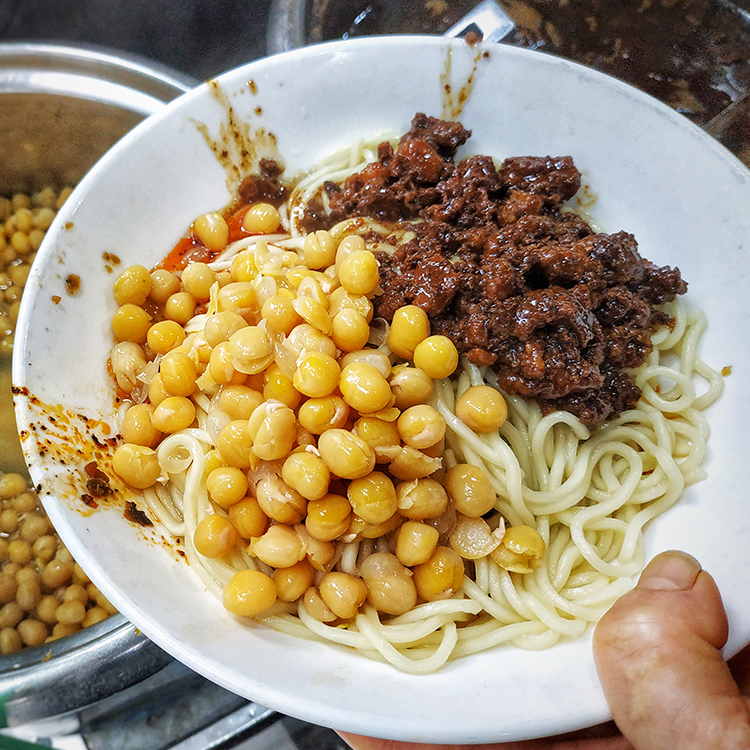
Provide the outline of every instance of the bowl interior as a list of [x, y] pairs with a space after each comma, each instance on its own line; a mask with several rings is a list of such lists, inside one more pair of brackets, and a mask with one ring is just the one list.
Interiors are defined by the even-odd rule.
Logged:
[[706, 464], [710, 479], [688, 489], [677, 507], [647, 529], [647, 554], [676, 546], [695, 554], [719, 581], [731, 618], [730, 652], [750, 636], [750, 548], [745, 544], [750, 522], [735, 478], [747, 439], [739, 417], [750, 404], [748, 347], [738, 347], [736, 325], [750, 310], [734, 260], [747, 257], [745, 217], [750, 196], [750, 175], [738, 161], [694, 126], [663, 105], [613, 79], [559, 59], [522, 50], [422, 37], [385, 37], [324, 44], [257, 61], [198, 88], [129, 134], [88, 174], [54, 224], [35, 264], [19, 322], [19, 345], [14, 361], [17, 414], [26, 458], [51, 518], [79, 563], [127, 617], [169, 653], [226, 688], [303, 720], [371, 735], [430, 742], [487, 742], [553, 734], [607, 719], [608, 711], [597, 681], [588, 636], [538, 653], [501, 648], [451, 663], [436, 675], [409, 676], [345, 650], [284, 635], [228, 616], [155, 529], [149, 531], [125, 521], [121, 502], [104, 503], [94, 512], [80, 501], [85, 488], [83, 466], [93, 459], [106, 467], [113, 433], [114, 389], [105, 366], [110, 346], [109, 321], [116, 307], [110, 291], [116, 270], [137, 262], [151, 267], [166, 255], [197, 215], [228, 205], [238, 178], [260, 155], [280, 158], [291, 176], [309, 169], [325, 156], [355, 140], [405, 132], [415, 111], [462, 121], [473, 133], [465, 151], [494, 156], [572, 154], [595, 201], [589, 212], [606, 232], [626, 229], [637, 236], [643, 255], [658, 264], [678, 265], [691, 284], [690, 301], [706, 310], [711, 325], [702, 354], [714, 367], [733, 366], [725, 394], [708, 417], [714, 431]]

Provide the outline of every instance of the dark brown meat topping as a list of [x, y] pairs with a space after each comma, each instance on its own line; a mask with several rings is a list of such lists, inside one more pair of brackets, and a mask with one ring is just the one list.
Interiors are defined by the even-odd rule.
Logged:
[[652, 349], [650, 336], [655, 326], [670, 323], [668, 316], [653, 307], [687, 291], [678, 269], [657, 267], [640, 256], [634, 236], [622, 231], [611, 235], [596, 233], [582, 217], [561, 208], [580, 188], [580, 174], [569, 157], [509, 157], [497, 169], [491, 157], [473, 156], [455, 163], [456, 150], [471, 136], [459, 123], [444, 122], [418, 113], [395, 150], [390, 144], [380, 144], [378, 160], [340, 185], [326, 184], [330, 208], [324, 212], [321, 203], [311, 205], [303, 223], [308, 230], [329, 227], [346, 217], [367, 216], [383, 221], [410, 222], [416, 236], [390, 254], [379, 253], [382, 294], [373, 299], [377, 315], [389, 321], [398, 307], [415, 303], [429, 314], [433, 333], [448, 335], [472, 363], [492, 366], [506, 392], [537, 398], [544, 410], [567, 409], [591, 428], [635, 405], [641, 393], [627, 370], [641, 365]]

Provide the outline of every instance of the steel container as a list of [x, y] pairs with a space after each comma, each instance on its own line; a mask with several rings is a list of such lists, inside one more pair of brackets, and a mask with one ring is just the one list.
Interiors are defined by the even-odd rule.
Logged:
[[[93, 47], [29, 43], [0, 43], [0, 194], [35, 191], [47, 185], [56, 188], [75, 184], [118, 139], [163, 105], [193, 87], [197, 82], [183, 75], [140, 58]], [[118, 614], [79, 632], [48, 644], [0, 657], [0, 728], [59, 717], [96, 703], [150, 677], [170, 664], [172, 659]], [[17, 471], [22, 457], [15, 432], [8, 362], [0, 364], [0, 370], [8, 370], [8, 379], [0, 379], [0, 423], [1, 471]]]

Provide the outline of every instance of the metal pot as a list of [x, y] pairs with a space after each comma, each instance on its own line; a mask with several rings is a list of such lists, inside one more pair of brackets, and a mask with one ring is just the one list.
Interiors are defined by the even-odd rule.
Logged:
[[[24, 43], [0, 43], [0, 193], [27, 192], [46, 186], [74, 185], [111, 145], [147, 116], [197, 84], [194, 80], [142, 59], [91, 47]], [[18, 725], [76, 711], [134, 685], [169, 665], [173, 660], [118, 614], [87, 629], [45, 645], [0, 658], [0, 727]], [[3, 436], [3, 442], [14, 447], [0, 457], [0, 471], [17, 471], [19, 451], [17, 434]], [[10, 388], [6, 386], [0, 389], [0, 415], [12, 415], [0, 422], [14, 426]]]
[[[486, 21], [485, 15], [476, 13], [484, 6], [495, 4], [487, 28], [496, 35], [499, 28], [503, 42], [560, 55], [615, 76], [655, 96], [708, 131], [750, 166], [750, 0], [660, 0], [643, 4], [638, 0], [608, 3], [604, 0], [582, 0], [577, 3], [543, 0], [485, 0], [477, 6], [478, 0], [452, 0], [448, 2], [406, 2], [402, 0], [272, 0], [267, 29], [267, 50], [274, 53], [334, 38], [390, 33], [425, 33], [456, 36], [469, 29], [481, 32], [487, 40], [498, 41], [498, 36], [488, 36], [479, 20]], [[510, 16], [510, 28], [497, 21], [498, 15]]]

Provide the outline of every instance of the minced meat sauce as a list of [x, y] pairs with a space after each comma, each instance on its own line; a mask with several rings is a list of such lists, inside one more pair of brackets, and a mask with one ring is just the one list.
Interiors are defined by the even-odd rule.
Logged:
[[667, 315], [653, 307], [687, 291], [678, 269], [656, 266], [639, 255], [635, 238], [623, 231], [610, 235], [596, 232], [582, 217], [562, 207], [580, 188], [581, 176], [570, 157], [509, 157], [498, 168], [489, 156], [472, 156], [455, 164], [455, 152], [471, 135], [460, 123], [441, 121], [418, 113], [395, 149], [388, 142], [379, 145], [378, 160], [340, 184], [325, 183], [330, 208], [324, 211], [321, 202], [311, 202], [302, 224], [307, 231], [329, 227], [346, 218], [365, 216], [385, 222], [407, 223], [416, 236], [390, 253], [379, 252], [382, 293], [373, 300], [377, 315], [390, 321], [396, 308], [416, 304], [428, 313], [433, 333], [449, 336], [472, 363], [493, 367], [505, 391], [537, 399], [544, 411], [566, 409], [591, 428], [635, 405], [641, 393], [627, 369], [641, 365], [651, 350], [651, 333], [656, 326], [672, 322]]

